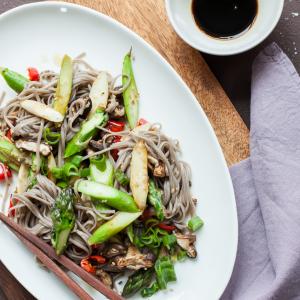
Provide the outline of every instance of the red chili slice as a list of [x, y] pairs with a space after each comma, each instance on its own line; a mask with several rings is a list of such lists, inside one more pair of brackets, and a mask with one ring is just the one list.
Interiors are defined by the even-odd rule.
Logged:
[[86, 259], [82, 259], [80, 264], [83, 269], [89, 273], [95, 274], [96, 272], [96, 268], [92, 266], [89, 260], [89, 258], [84, 258]]
[[107, 261], [106, 260], [103, 256], [97, 255], [93, 255], [95, 256], [90, 256], [89, 259], [93, 261], [95, 261], [99, 264], [103, 264]]
[[107, 125], [108, 129], [112, 132], [120, 132], [124, 130], [125, 126], [125, 122], [112, 120], [109, 120]]
[[0, 182], [6, 180], [4, 179], [12, 177], [12, 173], [10, 169], [5, 165], [2, 163], [0, 163]]
[[12, 138], [12, 131], [10, 128], [6, 133], [5, 137], [6, 136], [11, 142]]
[[[112, 151], [111, 149], [111, 154], [115, 161], [117, 161], [119, 156], [119, 154], [118, 156], [119, 150], [117, 149], [113, 149]], [[114, 136], [113, 143], [116, 143], [120, 142], [122, 137], [120, 136]]]
[[28, 74], [30, 81], [38, 81], [40, 80], [40, 76], [38, 70], [36, 68], [30, 67], [26, 70], [28, 70]]
[[157, 226], [162, 229], [167, 231], [170, 232], [176, 229], [176, 226], [164, 224], [165, 223], [159, 223]]

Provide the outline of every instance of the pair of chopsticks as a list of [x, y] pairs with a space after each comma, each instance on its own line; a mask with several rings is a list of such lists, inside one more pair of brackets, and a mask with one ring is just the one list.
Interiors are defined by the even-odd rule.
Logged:
[[63, 255], [57, 256], [53, 248], [41, 239], [23, 228], [11, 219], [0, 212], [0, 220], [8, 226], [11, 230], [23, 243], [43, 264], [59, 278], [82, 300], [94, 300], [91, 296], [63, 271], [54, 261], [60, 264], [78, 276], [87, 283], [109, 299], [114, 300], [123, 300], [123, 298], [113, 290], [106, 286], [98, 279], [91, 274], [87, 272], [67, 257]]

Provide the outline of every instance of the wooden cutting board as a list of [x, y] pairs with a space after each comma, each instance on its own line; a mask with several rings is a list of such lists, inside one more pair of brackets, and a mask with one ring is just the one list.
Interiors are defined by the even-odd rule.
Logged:
[[247, 128], [217, 80], [208, 67], [200, 53], [183, 42], [174, 31], [167, 18], [164, 4], [164, 0], [144, 0], [140, 1], [134, 0], [66, 0], [70, 2], [83, 5], [95, 9], [116, 19], [137, 33], [156, 48], [169, 62], [180, 75], [190, 88], [206, 113], [215, 131], [229, 166], [248, 157], [249, 153], [249, 148], [248, 141], [249, 133]]

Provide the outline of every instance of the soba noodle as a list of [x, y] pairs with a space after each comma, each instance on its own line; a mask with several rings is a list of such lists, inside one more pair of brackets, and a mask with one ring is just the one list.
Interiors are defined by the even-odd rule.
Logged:
[[[37, 182], [32, 188], [21, 194], [13, 194], [14, 209], [15, 221], [47, 242], [51, 243], [52, 222], [50, 214], [51, 209], [61, 189], [46, 177], [40, 174], [41, 160], [40, 146], [43, 142], [43, 131], [48, 128], [60, 134], [59, 144], [54, 148], [57, 167], [64, 166], [64, 154], [67, 142], [80, 130], [80, 124], [85, 120], [87, 107], [91, 105], [89, 98], [89, 94], [93, 83], [100, 72], [92, 67], [83, 60], [82, 55], [73, 60], [74, 72], [71, 99], [64, 121], [58, 130], [53, 123], [35, 116], [21, 108], [20, 102], [29, 99], [51, 106], [54, 100], [57, 83], [59, 75], [51, 71], [45, 71], [41, 73], [39, 82], [29, 82], [23, 91], [0, 110], [1, 130], [11, 129], [15, 140], [21, 138], [37, 143], [36, 158], [35, 162], [36, 166]], [[104, 128], [100, 128], [102, 135], [102, 150], [88, 154], [83, 158], [86, 160], [93, 156], [107, 153], [115, 168], [120, 170], [130, 176], [130, 168], [131, 154], [134, 146], [138, 140], [144, 140], [148, 153], [149, 171], [161, 164], [166, 176], [153, 178], [156, 184], [163, 192], [163, 201], [165, 217], [172, 220], [179, 228], [184, 227], [183, 223], [186, 217], [194, 214], [195, 206], [190, 192], [191, 174], [189, 166], [177, 158], [180, 151], [178, 142], [169, 138], [161, 132], [160, 125], [155, 124], [146, 130], [118, 132], [117, 136], [123, 136], [120, 142], [111, 144], [111, 140], [116, 134]], [[75, 207], [76, 219], [75, 226], [70, 236], [66, 254], [72, 259], [77, 261], [91, 254], [91, 248], [87, 242], [88, 238], [96, 227], [99, 220], [107, 220], [113, 217], [115, 210], [105, 210], [100, 212], [95, 208], [90, 200], [84, 201], [77, 192], [75, 187], [76, 201]], [[107, 72], [109, 80], [109, 95], [107, 113], [111, 113], [120, 105], [118, 98], [130, 83], [129, 79], [124, 86], [115, 87], [120, 76], [114, 78]], [[112, 157], [110, 151], [114, 149], [119, 149], [119, 156], [116, 162]], [[114, 187], [130, 193], [129, 188], [125, 188], [116, 182]], [[3, 94], [0, 98], [0, 106], [4, 98]]]
[[[15, 221], [34, 234], [40, 237], [45, 241], [50, 243], [52, 230], [52, 222], [50, 214], [53, 205], [60, 192], [60, 188], [47, 178], [41, 175], [36, 175], [37, 183], [33, 187], [33, 188], [21, 194], [13, 194], [12, 197], [14, 200], [15, 205], [10, 211], [14, 210], [15, 217]], [[91, 254], [91, 248], [87, 242], [87, 240], [97, 225], [97, 222], [101, 219], [109, 220], [114, 215], [115, 211], [111, 210], [103, 211], [99, 213], [90, 201], [83, 203], [78, 198], [75, 206], [76, 222], [73, 230], [70, 236], [68, 246], [65, 253], [72, 259], [78, 261]]]

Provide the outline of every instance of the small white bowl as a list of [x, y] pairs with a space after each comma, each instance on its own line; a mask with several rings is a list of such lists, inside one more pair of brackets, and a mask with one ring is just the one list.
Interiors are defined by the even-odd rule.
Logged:
[[248, 31], [238, 37], [231, 39], [220, 39], [212, 37], [200, 30], [195, 21], [191, 11], [192, 0], [165, 0], [166, 8], [169, 19], [173, 27], [179, 36], [187, 43], [194, 48], [206, 53], [217, 55], [231, 55], [240, 53], [248, 50], [254, 47], [260, 43], [272, 32], [279, 20], [283, 9], [284, 0], [258, 0], [258, 12], [254, 22]]

